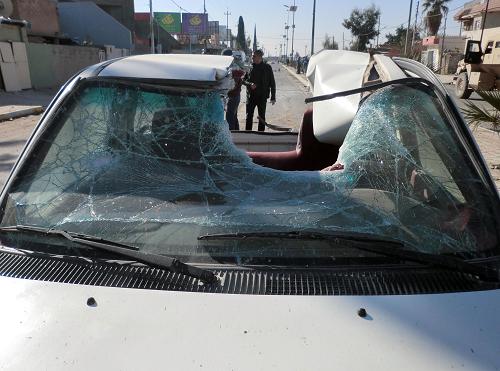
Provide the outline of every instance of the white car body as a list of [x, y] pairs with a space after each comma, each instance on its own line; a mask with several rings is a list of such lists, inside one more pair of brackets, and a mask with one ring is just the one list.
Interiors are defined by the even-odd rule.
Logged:
[[[499, 291], [431, 295], [385, 296], [261, 296], [185, 293], [49, 283], [1, 277], [0, 282], [2, 297], [0, 324], [2, 329], [0, 367], [7, 370], [155, 370], [162, 369], [185, 370], [367, 370], [494, 370], [500, 368], [500, 336], [498, 314], [500, 303]], [[365, 308], [369, 316], [361, 318], [357, 313], [360, 308]], [[88, 297], [96, 298], [96, 306], [87, 306]]]

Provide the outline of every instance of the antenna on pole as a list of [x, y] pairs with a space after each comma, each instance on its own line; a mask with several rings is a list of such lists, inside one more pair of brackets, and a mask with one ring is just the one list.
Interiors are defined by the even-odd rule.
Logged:
[[481, 33], [480, 40], [480, 47], [482, 50], [482, 42], [483, 36], [486, 20], [487, 15], [489, 6], [489, 0], [487, 0], [485, 12], [482, 23]]

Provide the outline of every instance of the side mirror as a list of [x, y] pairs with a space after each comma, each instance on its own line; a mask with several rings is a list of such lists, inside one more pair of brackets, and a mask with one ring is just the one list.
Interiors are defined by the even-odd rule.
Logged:
[[480, 41], [470, 40], [468, 40], [466, 46], [465, 55], [464, 59], [465, 63], [474, 64], [478, 64], [482, 62], [482, 58], [483, 52], [482, 54], [481, 48]]

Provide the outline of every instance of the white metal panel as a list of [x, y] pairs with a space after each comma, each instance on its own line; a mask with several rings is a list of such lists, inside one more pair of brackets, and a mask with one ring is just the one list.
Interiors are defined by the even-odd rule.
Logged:
[[15, 62], [17, 76], [18, 78], [21, 89], [29, 89], [33, 86], [31, 86], [31, 82], [29, 68], [28, 62], [19, 61], [21, 62]]
[[[497, 311], [500, 306], [500, 290], [432, 295], [370, 296], [268, 296], [203, 294], [60, 284], [0, 277], [1, 304], [0, 309], [0, 368], [12, 370], [156, 370], [160, 369], [183, 370], [396, 370], [492, 370], [500, 368], [500, 318]], [[366, 308], [367, 318], [358, 317], [358, 308]], [[97, 306], [87, 306], [88, 297], [96, 298]]]
[[0, 42], [0, 48], [1, 60], [4, 62], [10, 63], [14, 62], [14, 58], [11, 46], [12, 45], [8, 42]]
[[140, 55], [127, 57], [110, 64], [98, 76], [111, 77], [121, 77], [134, 78], [200, 81], [217, 81], [227, 76], [229, 68], [234, 58], [229, 56], [172, 54], [158, 54], [154, 55]]
[[22, 88], [21, 82], [18, 76], [17, 72], [16, 63], [8, 63], [0, 62], [0, 68], [5, 89], [5, 91], [20, 91]]
[[[329, 94], [361, 87], [364, 74], [369, 63], [370, 57], [368, 53], [332, 50], [324, 50], [311, 57], [306, 75], [313, 89], [313, 96]], [[320, 142], [341, 145], [358, 108], [360, 100], [360, 94], [313, 103], [314, 135]]]
[[383, 73], [381, 77], [382, 81], [388, 81], [408, 77], [404, 73], [391, 58], [384, 55], [374, 55], [374, 59], [377, 65], [377, 70]]
[[21, 42], [12, 42], [12, 48], [14, 60], [17, 62], [28, 62], [26, 47], [26, 44]]

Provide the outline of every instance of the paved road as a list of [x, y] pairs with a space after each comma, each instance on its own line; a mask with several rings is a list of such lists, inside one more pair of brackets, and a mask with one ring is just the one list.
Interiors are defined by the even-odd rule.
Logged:
[[[276, 97], [277, 101], [275, 105], [267, 104], [266, 117], [267, 122], [274, 125], [287, 128], [291, 128], [295, 131], [298, 131], [306, 105], [303, 100], [310, 95], [308, 87], [303, 84], [279, 64], [272, 64], [277, 87]], [[241, 101], [238, 112], [238, 117], [241, 131], [245, 129], [246, 95], [246, 89], [242, 88]], [[257, 131], [257, 108], [254, 115], [254, 124], [253, 129]]]
[[42, 115], [35, 115], [21, 118], [11, 121], [0, 122], [0, 189], [2, 188], [12, 167], [34, 127]]

